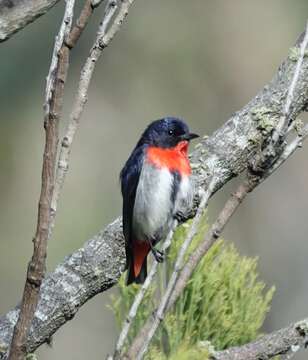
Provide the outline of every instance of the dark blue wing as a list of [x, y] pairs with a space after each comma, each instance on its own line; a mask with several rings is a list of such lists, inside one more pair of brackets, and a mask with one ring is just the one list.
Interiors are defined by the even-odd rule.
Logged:
[[132, 257], [132, 224], [133, 212], [135, 200], [136, 192], [143, 163], [145, 146], [141, 146], [135, 148], [127, 161], [120, 174], [121, 188], [123, 199], [123, 209], [122, 213], [123, 219], [123, 231], [125, 239], [127, 267], [129, 262]]

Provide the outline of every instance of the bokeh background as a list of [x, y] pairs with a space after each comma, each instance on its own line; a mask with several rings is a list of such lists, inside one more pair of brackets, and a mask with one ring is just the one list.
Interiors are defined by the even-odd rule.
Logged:
[[[209, 134], [224, 123], [232, 113], [247, 103], [272, 76], [294, 42], [304, 29], [308, 11], [308, 0], [287, 1], [283, 0], [260, 1], [194, 0], [142, 0], [135, 3], [123, 28], [99, 61], [89, 92], [89, 99], [73, 149], [69, 174], [63, 191], [58, 213], [55, 233], [49, 244], [48, 255], [48, 269], [52, 270], [65, 256], [79, 247], [120, 213], [121, 203], [118, 174], [142, 130], [150, 121], [166, 115], [175, 115], [185, 118], [194, 131]], [[0, 46], [0, 312], [5, 313], [19, 301], [23, 287], [26, 265], [32, 252], [32, 237], [35, 231], [44, 135], [42, 106], [45, 81], [55, 36], [62, 18], [63, 0], [46, 15]], [[278, 287], [263, 331], [271, 331], [307, 316], [308, 287], [307, 272], [308, 239], [307, 234], [308, 184], [308, 144], [247, 199], [226, 229], [223, 237], [236, 244], [242, 254], [259, 257], [260, 276], [269, 284]], [[42, 347], [38, 352], [40, 359], [102, 359], [112, 349], [115, 339], [116, 329], [112, 315], [106, 306], [109, 296], [108, 292], [97, 296], [83, 307], [73, 320], [66, 325], [55, 335], [53, 348]], [[77, 48], [72, 51], [70, 72], [66, 89], [63, 125], [67, 121], [76, 89], [79, 72], [91, 45], [103, 8], [99, 8]], [[214, 197], [209, 214], [212, 219], [234, 186], [234, 181]], [[307, 353], [297, 354], [296, 359], [307, 359]]]

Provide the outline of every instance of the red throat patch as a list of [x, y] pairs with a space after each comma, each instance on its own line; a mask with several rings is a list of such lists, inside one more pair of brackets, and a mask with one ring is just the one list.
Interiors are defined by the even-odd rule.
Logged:
[[187, 155], [188, 151], [188, 145], [189, 145], [188, 141], [180, 141], [176, 146], [172, 148], [168, 148], [150, 147], [147, 150], [147, 156], [146, 158], [148, 162], [154, 165], [159, 168], [167, 168], [171, 171], [177, 171], [183, 175], [191, 175], [191, 169], [188, 157]]

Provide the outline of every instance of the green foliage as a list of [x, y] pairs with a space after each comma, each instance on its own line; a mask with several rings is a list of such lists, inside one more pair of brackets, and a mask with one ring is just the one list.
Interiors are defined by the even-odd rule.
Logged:
[[[254, 339], [258, 336], [273, 295], [274, 287], [265, 292], [265, 284], [258, 279], [257, 268], [257, 259], [240, 256], [233, 245], [226, 245], [223, 240], [219, 240], [208, 252], [195, 271], [182, 295], [168, 314], [158, 332], [147, 355], [147, 359], [184, 359], [206, 359], [211, 345], [218, 351], [229, 347], [246, 343]], [[153, 285], [140, 307], [137, 317], [132, 326], [128, 340], [130, 341], [136, 334], [150, 313], [160, 297], [161, 289], [164, 280], [170, 276], [177, 253], [186, 235], [189, 224], [185, 224], [177, 230], [166, 262], [160, 267], [159, 280], [159, 285]], [[119, 285], [120, 296], [113, 297], [112, 308], [119, 325], [121, 325], [138, 290], [138, 285], [126, 287], [123, 278]], [[189, 253], [192, 253], [206, 231], [207, 225], [204, 221], [190, 247]]]
[[189, 341], [183, 341], [175, 350], [168, 354], [164, 353], [163, 351], [159, 350], [157, 346], [151, 347], [149, 352], [145, 358], [149, 360], [155, 359], [156, 360], [205, 360], [209, 359], [210, 352], [207, 347], [207, 344], [198, 343], [193, 346]]
[[37, 356], [33, 353], [30, 353], [26, 355], [26, 360], [37, 360]]

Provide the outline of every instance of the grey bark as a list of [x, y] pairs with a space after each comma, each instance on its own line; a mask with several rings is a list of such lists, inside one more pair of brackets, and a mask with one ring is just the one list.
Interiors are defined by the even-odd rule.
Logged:
[[[28, 340], [28, 351], [32, 351], [47, 340], [58, 328], [71, 319], [81, 306], [88, 300], [97, 294], [108, 289], [117, 282], [124, 268], [125, 261], [124, 244], [120, 219], [117, 219], [92, 239], [87, 242], [84, 246], [65, 259], [55, 270], [47, 276], [42, 285], [40, 299]], [[216, 191], [229, 180], [243, 171], [252, 160], [263, 140], [277, 123], [282, 115], [289, 85], [292, 78], [298, 55], [298, 46], [291, 49], [289, 55], [285, 61], [279, 68], [273, 80], [260, 91], [258, 95], [239, 111], [233, 115], [227, 122], [210, 137], [201, 141], [196, 147], [191, 156], [192, 166], [197, 187], [207, 187], [213, 173], [218, 178]], [[293, 106], [291, 110], [291, 117], [295, 119], [299, 114], [307, 108], [308, 100], [308, 56], [305, 56], [295, 92]], [[14, 325], [17, 319], [17, 308], [0, 318], [0, 359], [6, 359], [8, 347], [10, 343]], [[196, 207], [199, 201], [196, 197]]]
[[56, 4], [60, 0], [0, 0], [0, 43], [10, 38], [13, 34], [22, 29], [27, 25], [32, 22], [45, 13]]
[[[106, 227], [106, 229], [87, 242], [83, 247], [76, 251], [71, 255], [65, 258], [64, 262], [56, 267], [55, 271], [46, 276], [41, 287], [41, 295], [29, 335], [27, 347], [30, 352], [36, 349], [39, 345], [48, 340], [53, 333], [61, 326], [73, 317], [82, 304], [83, 304], [95, 295], [106, 290], [115, 284], [120, 276], [125, 264], [124, 244], [121, 229], [121, 223], [118, 218], [116, 221]], [[6, 359], [8, 347], [10, 343], [13, 332], [13, 328], [18, 317], [19, 308], [16, 308], [0, 318], [0, 359]]]
[[212, 355], [212, 360], [254, 360], [269, 359], [279, 355], [289, 355], [290, 357], [307, 344], [308, 338], [308, 318], [297, 323], [290, 325], [287, 327], [261, 337], [258, 340], [242, 346], [232, 348], [222, 351], [217, 352]]

